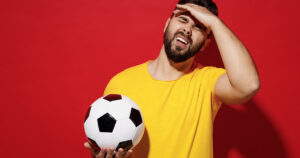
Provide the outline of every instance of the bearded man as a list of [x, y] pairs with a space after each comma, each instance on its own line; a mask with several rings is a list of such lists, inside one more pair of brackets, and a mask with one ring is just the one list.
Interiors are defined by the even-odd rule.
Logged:
[[[171, 16], [166, 22], [164, 30], [164, 42], [157, 58], [127, 69], [119, 73], [111, 79], [105, 90], [104, 95], [113, 93], [125, 95], [132, 99], [139, 105], [144, 117], [144, 121], [149, 142], [147, 152], [143, 157], [154, 158], [213, 158], [213, 123], [216, 115], [222, 103], [229, 104], [242, 104], [251, 98], [258, 90], [260, 86], [259, 76], [254, 63], [247, 49], [243, 44], [225, 24], [219, 19], [216, 4], [210, 0], [180, 0]], [[210, 42], [213, 34], [226, 69], [220, 68], [203, 66], [193, 60], [198, 52], [203, 52]], [[113, 155], [113, 149], [108, 149], [104, 148], [99, 151], [95, 151], [88, 142], [84, 145], [92, 151], [93, 156], [103, 158], [111, 158]], [[126, 157], [135, 155], [135, 149], [129, 151], [123, 154], [123, 149], [119, 149], [115, 156], [117, 158]], [[139, 143], [143, 144], [143, 140]]]

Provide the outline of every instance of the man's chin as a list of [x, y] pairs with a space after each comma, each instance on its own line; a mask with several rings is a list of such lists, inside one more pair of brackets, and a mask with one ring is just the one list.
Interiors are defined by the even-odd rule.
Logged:
[[186, 52], [189, 48], [190, 47], [183, 47], [176, 45], [175, 44], [172, 48], [173, 51], [176, 51], [180, 53]]
[[187, 53], [188, 53], [188, 50], [184, 49], [179, 50], [177, 49], [172, 51], [174, 55], [178, 56], [182, 56]]
[[183, 62], [189, 59], [190, 58], [183, 53], [173, 52], [172, 51], [172, 55], [168, 56], [168, 59], [174, 62], [174, 63], [178, 63]]
[[168, 59], [174, 63], [181, 63], [186, 61], [190, 58], [187, 59], [177, 58]]

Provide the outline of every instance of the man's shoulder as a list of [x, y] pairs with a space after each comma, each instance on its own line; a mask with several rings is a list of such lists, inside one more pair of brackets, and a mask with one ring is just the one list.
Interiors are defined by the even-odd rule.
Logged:
[[209, 83], [215, 82], [215, 80], [219, 78], [222, 74], [226, 73], [226, 70], [223, 68], [221, 68], [213, 66], [198, 66], [200, 67], [196, 67], [194, 71], [193, 70], [192, 75], [188, 75], [191, 76], [191, 81], [199, 82], [204, 83], [202, 82]]
[[138, 83], [136, 82], [141, 82], [141, 77], [143, 77], [145, 73], [146, 69], [146, 64], [147, 62], [134, 66], [130, 67], [118, 73], [110, 79], [110, 80], [105, 89], [104, 94], [109, 94], [114, 93], [121, 94], [125, 94], [128, 89], [132, 89], [132, 86], [134, 86]]
[[201, 74], [201, 75], [215, 73], [222, 73], [226, 71], [224, 68], [221, 68], [213, 66], [203, 66], [199, 65], [194, 69], [194, 73]]
[[136, 77], [144, 74], [146, 69], [146, 66], [147, 62], [146, 62], [133, 66], [129, 67], [118, 73], [114, 76], [113, 76], [111, 80], [120, 80], [124, 81], [132, 78], [136, 78]]

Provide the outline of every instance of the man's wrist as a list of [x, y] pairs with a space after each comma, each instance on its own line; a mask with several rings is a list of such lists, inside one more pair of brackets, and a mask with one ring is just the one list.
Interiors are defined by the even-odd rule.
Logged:
[[219, 27], [217, 26], [219, 26], [223, 23], [221, 19], [216, 16], [212, 18], [210, 28], [213, 33], [214, 31], [215, 30]]

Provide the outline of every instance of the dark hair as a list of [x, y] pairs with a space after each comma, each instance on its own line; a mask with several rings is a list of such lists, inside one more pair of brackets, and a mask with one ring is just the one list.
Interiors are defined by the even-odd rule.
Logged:
[[217, 16], [218, 16], [218, 9], [215, 3], [211, 0], [179, 0], [178, 4], [183, 4], [190, 3], [202, 6], [206, 8], [210, 11]]

